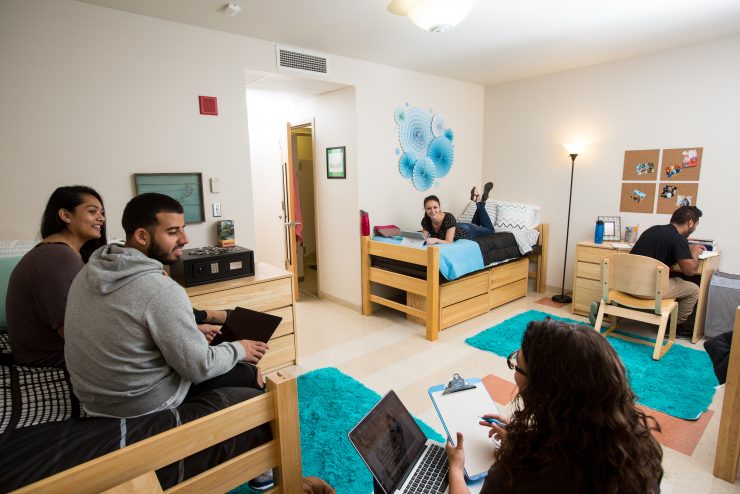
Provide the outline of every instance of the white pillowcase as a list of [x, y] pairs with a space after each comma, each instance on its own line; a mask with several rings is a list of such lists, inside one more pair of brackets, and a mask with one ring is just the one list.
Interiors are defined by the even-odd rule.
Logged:
[[494, 201], [496, 204], [497, 214], [494, 223], [496, 229], [503, 228], [509, 229], [513, 228], [518, 229], [532, 229], [537, 227], [540, 223], [540, 207], [529, 204], [504, 201]]
[[[463, 223], [472, 223], [472, 218], [476, 210], [476, 202], [470, 202], [464, 211], [457, 218], [458, 222]], [[492, 223], [495, 225], [497, 216], [497, 207], [495, 201], [488, 201], [485, 205], [486, 210]]]

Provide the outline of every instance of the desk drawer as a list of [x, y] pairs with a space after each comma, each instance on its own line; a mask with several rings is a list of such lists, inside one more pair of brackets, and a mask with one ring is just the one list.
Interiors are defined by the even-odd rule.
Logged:
[[490, 269], [491, 277], [490, 289], [492, 290], [519, 280], [528, 279], [529, 262], [527, 258], [494, 267]]
[[602, 294], [601, 281], [591, 280], [580, 278], [576, 280], [576, 286], [575, 297], [573, 301], [573, 312], [583, 315], [587, 315], [590, 310], [590, 305], [592, 301], [600, 301]]
[[602, 266], [603, 265], [599, 264], [577, 261], [576, 276], [579, 278], [584, 278], [592, 280], [601, 281], [601, 276]]
[[582, 262], [595, 263], [600, 265], [603, 258], [612, 255], [620, 253], [616, 249], [602, 248], [578, 246], [577, 249], [577, 260]]
[[292, 305], [291, 278], [286, 278], [277, 280], [200, 295], [190, 297], [193, 307], [200, 309], [225, 309], [240, 306], [259, 311], [269, 311]]

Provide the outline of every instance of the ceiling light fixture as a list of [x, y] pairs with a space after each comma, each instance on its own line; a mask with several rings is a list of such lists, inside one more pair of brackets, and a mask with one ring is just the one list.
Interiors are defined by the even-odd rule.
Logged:
[[232, 17], [236, 16], [241, 13], [242, 8], [241, 7], [238, 3], [229, 3], [224, 7], [224, 11], [228, 16]]
[[396, 15], [406, 16], [417, 26], [430, 32], [443, 33], [450, 30], [462, 21], [470, 12], [476, 0], [392, 0], [388, 5], [388, 11]]

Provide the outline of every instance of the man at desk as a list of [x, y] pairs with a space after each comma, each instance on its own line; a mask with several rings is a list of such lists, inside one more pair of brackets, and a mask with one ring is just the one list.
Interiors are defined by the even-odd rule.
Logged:
[[[701, 245], [689, 244], [687, 239], [695, 230], [702, 215], [701, 210], [694, 206], [681, 206], [671, 215], [670, 224], [652, 226], [641, 235], [631, 250], [631, 254], [641, 255], [654, 258], [670, 267], [677, 264], [683, 274], [690, 276], [698, 274], [699, 262], [698, 257], [706, 248]], [[691, 337], [693, 332], [693, 321], [687, 321], [694, 311], [699, 295], [699, 288], [697, 284], [686, 280], [678, 276], [671, 276], [669, 280], [668, 292], [663, 294], [667, 298], [674, 298], [678, 301], [677, 335], [681, 337]]]

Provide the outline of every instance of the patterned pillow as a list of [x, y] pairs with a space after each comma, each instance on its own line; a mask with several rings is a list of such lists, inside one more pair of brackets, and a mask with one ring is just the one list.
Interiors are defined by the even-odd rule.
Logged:
[[495, 225], [496, 229], [502, 228], [529, 229], [536, 228], [539, 224], [540, 208], [534, 205], [504, 201], [495, 201], [497, 210]]
[[[464, 211], [457, 218], [458, 222], [463, 223], [472, 223], [472, 218], [476, 210], [476, 202], [470, 202]], [[488, 201], [485, 206], [487, 212], [492, 223], [495, 224], [497, 217], [497, 209], [495, 201]]]

